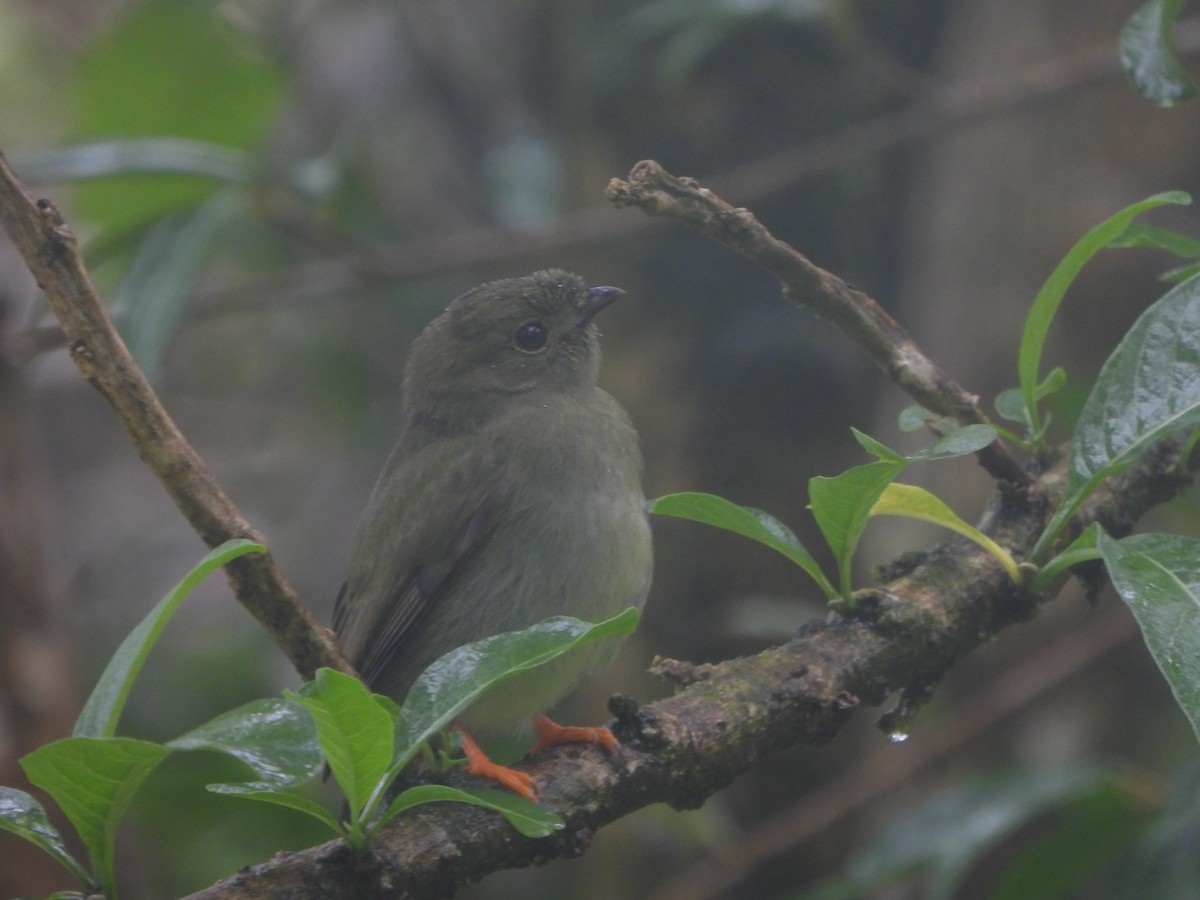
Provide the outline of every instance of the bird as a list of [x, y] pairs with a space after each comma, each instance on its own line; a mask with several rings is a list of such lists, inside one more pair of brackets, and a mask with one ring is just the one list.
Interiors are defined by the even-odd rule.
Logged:
[[[637, 435], [627, 413], [598, 384], [600, 349], [595, 316], [625, 292], [612, 286], [590, 287], [582, 277], [556, 268], [484, 283], [454, 299], [411, 344], [401, 382], [399, 436], [368, 501], [353, 540], [347, 574], [334, 606], [333, 626], [343, 652], [371, 689], [401, 702], [418, 675], [440, 656], [467, 643], [564, 614], [595, 623], [644, 604], [652, 576], [653, 552], [641, 480], [643, 464]], [[502, 682], [464, 712], [452, 727], [461, 732], [468, 773], [491, 778], [533, 801], [537, 793], [528, 774], [492, 763], [471, 735], [510, 732], [524, 719], [533, 716], [539, 747], [566, 741], [589, 741], [614, 749], [617, 742], [608, 729], [559, 726], [543, 714], [584, 676], [612, 660], [617, 642], [608, 639], [574, 650], [537, 669]]]

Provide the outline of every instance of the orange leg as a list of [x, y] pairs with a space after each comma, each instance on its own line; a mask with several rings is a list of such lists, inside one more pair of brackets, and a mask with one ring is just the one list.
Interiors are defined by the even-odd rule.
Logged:
[[462, 748], [467, 761], [466, 772], [494, 780], [526, 799], [537, 802], [537, 797], [530, 775], [492, 762], [460, 723], [455, 722], [451, 727], [462, 735]]
[[539, 714], [532, 719], [538, 738], [531, 750], [536, 750], [564, 743], [588, 743], [599, 744], [609, 751], [614, 751], [618, 746], [618, 742], [610, 730], [602, 727], [561, 726], [544, 715]]

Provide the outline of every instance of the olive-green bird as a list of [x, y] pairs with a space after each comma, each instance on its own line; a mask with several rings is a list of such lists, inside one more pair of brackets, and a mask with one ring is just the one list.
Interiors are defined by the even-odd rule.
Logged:
[[[417, 676], [438, 657], [459, 646], [497, 633], [525, 628], [556, 614], [597, 622], [644, 602], [651, 578], [652, 552], [641, 481], [642, 461], [635, 432], [626, 413], [597, 383], [600, 355], [594, 316], [623, 293], [615, 287], [589, 287], [579, 276], [555, 269], [480, 285], [457, 298], [413, 341], [403, 377], [400, 436], [371, 496], [355, 536], [348, 574], [335, 606], [333, 625], [345, 653], [372, 688], [401, 702]], [[528, 775], [490, 763], [466, 732], [511, 731], [521, 720], [551, 707], [588, 671], [612, 657], [615, 642], [608, 640], [569, 653], [542, 667], [502, 683], [466, 712], [460, 725], [470, 772], [495, 778], [524, 796], [536, 797]], [[590, 740], [616, 746], [608, 729], [565, 729], [538, 715], [539, 745], [570, 740]]]

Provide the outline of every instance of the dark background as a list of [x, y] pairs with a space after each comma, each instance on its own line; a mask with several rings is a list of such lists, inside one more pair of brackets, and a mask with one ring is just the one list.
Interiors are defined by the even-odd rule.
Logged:
[[[11, 1], [0, 7], [0, 99], [3, 151], [30, 172], [47, 148], [102, 138], [184, 135], [243, 146], [259, 163], [239, 215], [202, 265], [174, 327], [142, 349], [169, 410], [257, 527], [307, 603], [327, 621], [355, 523], [396, 429], [396, 390], [407, 342], [454, 295], [482, 281], [557, 265], [628, 292], [604, 317], [605, 385], [631, 413], [644, 443], [647, 496], [698, 489], [772, 512], [819, 548], [806, 503], [807, 480], [866, 461], [850, 425], [904, 450], [922, 443], [894, 425], [907, 399], [830, 327], [785, 303], [771, 277], [693, 233], [604, 205], [604, 185], [647, 157], [748, 207], [781, 238], [882, 302], [946, 371], [987, 400], [1013, 383], [1021, 321], [1039, 285], [1076, 238], [1116, 210], [1160, 190], [1197, 188], [1197, 108], [1158, 109], [1132, 92], [1116, 68], [1116, 34], [1137, 3], [1104, 0], [900, 0], [655, 3], [556, 1], [159, 3]], [[983, 774], [1099, 763], [1139, 780], [1156, 809], [1196, 744], [1125, 612], [1110, 593], [1093, 609], [1074, 590], [958, 667], [897, 744], [873, 728], [869, 709], [830, 748], [777, 755], [692, 813], [652, 807], [601, 832], [583, 859], [490, 878], [469, 897], [789, 896], [840, 870], [853, 849], [931, 795]], [[121, 637], [205, 552], [62, 351], [23, 352], [47, 314], [14, 253], [0, 249], [5, 496], [0, 499], [2, 605], [37, 638], [16, 645], [39, 679], [8, 683], [9, 705], [40, 713], [0, 721], [4, 783], [15, 784], [14, 756], [67, 731], [76, 708]], [[687, 522], [655, 520], [656, 578], [643, 624], [612, 670], [576, 694], [563, 718], [599, 722], [613, 690], [652, 700], [670, 689], [644, 673], [655, 654], [701, 662], [756, 651], [823, 611], [818, 593], [788, 561], [746, 540]], [[195, 755], [172, 759], [136, 805], [123, 841], [129, 897], [186, 893], [278, 849], [323, 839], [290, 816], [203, 794], [202, 783], [235, 776]], [[136, 688], [123, 733], [165, 740], [240, 702], [296, 684], [286, 662], [214, 578], [184, 607]], [[1147, 250], [1110, 250], [1091, 263], [1069, 295], [1045, 356], [1072, 376], [1057, 416], [1065, 422], [1096, 369], [1140, 310], [1163, 291], [1154, 278], [1173, 262]], [[35, 188], [53, 198], [86, 241], [102, 292], [117, 300], [154, 205], [183, 210], [214, 186], [158, 176], [109, 186], [56, 179]], [[906, 472], [972, 520], [991, 486], [970, 459]], [[864, 568], [941, 539], [936, 530], [887, 519], [871, 526], [859, 556]], [[0, 895], [54, 889], [29, 854], [1, 844]], [[247, 68], [215, 70], [172, 49], [197, 39], [197, 21]], [[914, 774], [855, 794], [813, 794], [836, 777], [859, 786], [902, 764]], [[974, 865], [971, 883], [986, 887], [1013, 849], [1006, 845]], [[678, 882], [710, 859], [726, 860], [731, 881]], [[1188, 528], [1195, 515], [1190, 496], [1156, 514], [1172, 528]], [[1034, 686], [991, 717], [978, 704], [1013, 685]], [[961, 115], [919, 118], [945, 92], [958, 92]], [[1153, 220], [1196, 234], [1195, 214], [1174, 208]], [[988, 92], [1015, 85], [1011, 103], [989, 112]], [[1018, 87], [1037, 72], [1059, 78]]]

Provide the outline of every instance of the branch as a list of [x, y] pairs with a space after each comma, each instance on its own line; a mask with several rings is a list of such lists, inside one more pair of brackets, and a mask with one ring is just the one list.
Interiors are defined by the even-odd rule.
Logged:
[[[675, 177], [653, 161], [642, 161], [633, 168], [627, 181], [612, 179], [607, 191], [608, 199], [618, 207], [637, 206], [649, 215], [678, 220], [748, 258], [779, 278], [789, 299], [828, 320], [859, 345], [886, 374], [920, 404], [964, 424], [992, 424], [979, 406], [979, 398], [965, 391], [922, 353], [911, 337], [875, 300], [831, 273], [816, 266], [794, 248], [773, 236], [746, 208], [735, 208], [692, 179]], [[977, 453], [982, 464], [996, 479], [1026, 486], [1030, 479], [1002, 442], [997, 441]]]
[[[767, 754], [789, 747], [823, 745], [835, 737], [859, 705], [879, 705], [893, 692], [900, 692], [902, 710], [923, 700], [957, 660], [1007, 627], [1032, 618], [1043, 599], [1020, 593], [991, 556], [963, 539], [935, 547], [914, 570], [881, 587], [860, 592], [852, 611], [803, 626], [794, 640], [755, 656], [702, 667], [663, 661], [656, 669], [687, 687], [678, 694], [638, 710], [636, 702], [617, 696], [610, 702], [621, 747], [610, 757], [597, 748], [561, 747], [536, 754], [517, 766], [534, 776], [541, 801], [566, 819], [566, 828], [556, 836], [539, 840], [524, 838], [497, 816], [461, 804], [429, 805], [386, 825], [364, 856], [354, 857], [339, 840], [275, 857], [193, 895], [191, 900], [238, 900], [282, 896], [297, 900], [443, 897], [491, 872], [537, 864], [582, 853], [596, 828], [651, 804], [665, 802], [679, 809], [694, 809]], [[1180, 491], [1189, 480], [1180, 475], [1183, 441], [1175, 439], [1154, 447], [1143, 459], [1099, 491], [1086, 514], [1120, 536], [1148, 509]], [[1031, 502], [1010, 489], [996, 494], [985, 516], [989, 533], [1016, 552], [1029, 549], [1045, 523], [1046, 504]], [[1030, 496], [1047, 496], [1064, 476], [1058, 467], [1036, 481]], [[900, 725], [892, 713], [887, 727]]]
[[647, 900], [702, 900], [733, 895], [739, 885], [772, 860], [791, 852], [849, 816], [875, 804], [901, 787], [911, 790], [915, 781], [963, 747], [1093, 664], [1110, 652], [1140, 635], [1126, 608], [1114, 603], [1105, 611], [1082, 622], [1078, 628], [1058, 635], [1052, 642], [995, 675], [988, 682], [947, 711], [934, 731], [924, 731], [911, 753], [896, 754], [891, 743], [882, 744], [845, 771], [815, 787], [793, 805], [770, 815], [731, 841], [722, 844], [718, 853], [693, 863], [653, 891]]
[[[74, 235], [49, 200], [31, 201], [0, 152], [0, 219], [47, 299], [66, 337], [70, 355], [86, 380], [110, 403], [146, 465], [154, 472], [194, 530], [211, 549], [234, 537], [262, 541], [170, 418], [108, 318], [86, 272]], [[269, 632], [302, 676], [309, 678], [320, 665], [353, 671], [341, 656], [329, 632], [307, 612], [269, 554], [243, 556], [225, 568], [236, 597]]]

